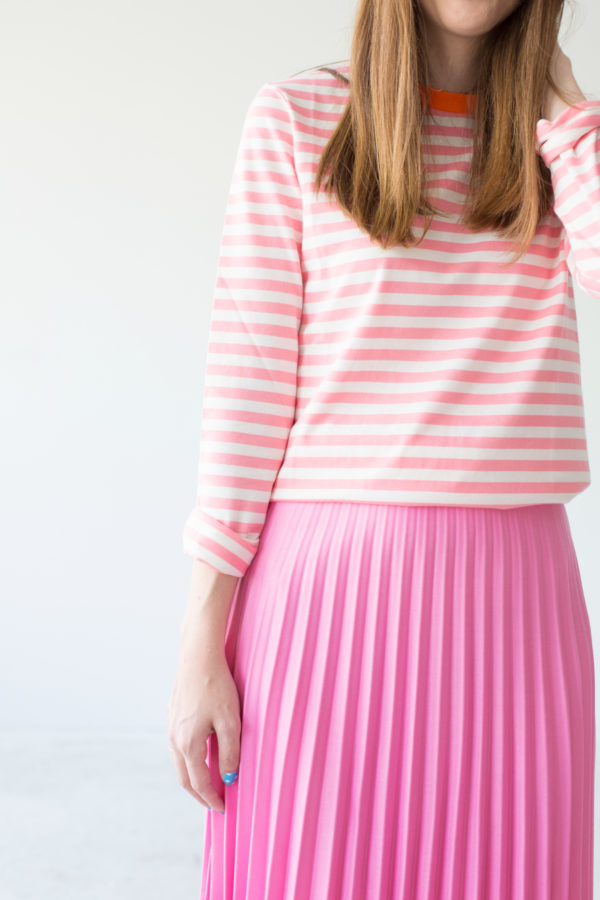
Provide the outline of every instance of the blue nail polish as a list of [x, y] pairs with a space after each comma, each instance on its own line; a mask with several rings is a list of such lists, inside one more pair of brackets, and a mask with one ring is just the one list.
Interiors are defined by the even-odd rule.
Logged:
[[238, 770], [234, 772], [230, 773], [225, 773], [223, 777], [224, 782], [229, 785], [234, 783], [237, 778], [238, 774]]

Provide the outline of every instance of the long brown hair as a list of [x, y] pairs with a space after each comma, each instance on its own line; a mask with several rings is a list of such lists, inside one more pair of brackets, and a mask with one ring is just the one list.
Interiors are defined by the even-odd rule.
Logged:
[[[340, 207], [382, 248], [395, 244], [406, 246], [424, 239], [436, 211], [427, 196], [425, 170], [421, 153], [421, 129], [425, 109], [431, 109], [418, 84], [429, 85], [424, 19], [418, 0], [360, 0], [352, 39], [349, 78], [334, 69], [324, 68], [349, 85], [349, 101], [321, 156], [315, 182], [315, 194], [323, 184], [330, 200], [334, 193]], [[554, 203], [549, 169], [535, 150], [535, 125], [540, 116], [548, 82], [565, 103], [572, 105], [550, 76], [549, 66], [560, 28], [566, 0], [524, 0], [484, 38], [473, 93], [477, 93], [469, 184], [461, 221], [473, 231], [496, 230], [520, 244], [513, 263], [526, 252], [541, 219]], [[412, 230], [416, 213], [426, 217], [424, 232], [417, 241]]]

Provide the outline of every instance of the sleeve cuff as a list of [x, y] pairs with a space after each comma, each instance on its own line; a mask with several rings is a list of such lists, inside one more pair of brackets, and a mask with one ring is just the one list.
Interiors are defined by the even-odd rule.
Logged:
[[183, 552], [187, 555], [205, 562], [220, 572], [238, 576], [244, 575], [258, 548], [258, 540], [253, 542], [243, 538], [226, 525], [208, 514], [201, 507], [194, 507], [185, 522], [182, 535]]
[[574, 106], [565, 107], [552, 121], [541, 117], [536, 124], [536, 150], [542, 157], [548, 168], [553, 160], [562, 153], [574, 147], [579, 140], [592, 130], [600, 127], [600, 99], [594, 99], [580, 102]]

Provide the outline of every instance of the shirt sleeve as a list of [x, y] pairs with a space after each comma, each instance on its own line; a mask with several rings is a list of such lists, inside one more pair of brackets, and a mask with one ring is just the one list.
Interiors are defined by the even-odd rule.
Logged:
[[562, 110], [553, 120], [539, 119], [536, 128], [536, 149], [550, 170], [554, 193], [554, 209], [565, 228], [564, 245], [568, 268], [581, 288], [592, 296], [600, 298], [600, 100], [586, 100]]
[[295, 414], [299, 331], [303, 303], [302, 242], [302, 197], [294, 160], [294, 122], [289, 101], [279, 87], [265, 83], [253, 97], [245, 117], [227, 202], [213, 297], [204, 382], [196, 501], [185, 522], [182, 535], [184, 552], [222, 572], [243, 576], [257, 550], [275, 478], [281, 465]]

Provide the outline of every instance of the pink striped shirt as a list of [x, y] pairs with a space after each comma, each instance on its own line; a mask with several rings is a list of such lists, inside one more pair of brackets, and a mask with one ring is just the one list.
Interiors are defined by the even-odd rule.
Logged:
[[[313, 184], [319, 157], [345, 107], [349, 88], [327, 71], [314, 70], [262, 85], [251, 102], [243, 126], [227, 206], [214, 293], [204, 385], [197, 496], [183, 528], [183, 551], [224, 573], [243, 575], [257, 551], [269, 500], [315, 500], [501, 507], [568, 501], [590, 484], [572, 275], [585, 292], [600, 299], [600, 100], [588, 100], [536, 124], [537, 150], [551, 170], [555, 207], [545, 216], [527, 253], [515, 264], [503, 269], [513, 247], [496, 232], [473, 233], [458, 222], [466, 191], [474, 118], [468, 95], [429, 90], [434, 111], [424, 117], [423, 140], [430, 195], [439, 211], [420, 246], [382, 249]], [[424, 218], [417, 216], [414, 233], [421, 235]], [[348, 76], [349, 62], [336, 67]]]

